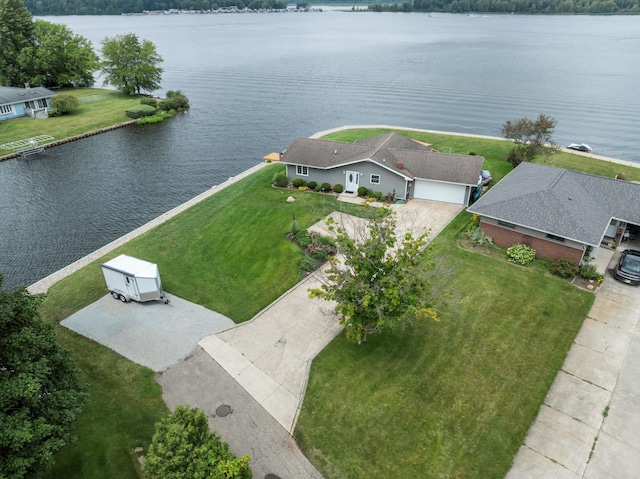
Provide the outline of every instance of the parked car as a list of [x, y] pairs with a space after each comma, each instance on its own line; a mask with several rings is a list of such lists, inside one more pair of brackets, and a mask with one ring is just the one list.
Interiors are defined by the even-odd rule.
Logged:
[[618, 280], [628, 284], [640, 285], [640, 251], [629, 249], [623, 251], [616, 267], [614, 277]]
[[591, 152], [592, 148], [588, 145], [583, 143], [584, 144], [578, 144], [572, 143], [566, 148], [570, 149], [583, 152]]

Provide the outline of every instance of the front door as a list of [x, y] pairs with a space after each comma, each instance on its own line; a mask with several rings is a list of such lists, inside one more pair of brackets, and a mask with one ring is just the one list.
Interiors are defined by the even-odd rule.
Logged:
[[351, 193], [357, 191], [359, 184], [359, 173], [352, 171], [346, 171], [346, 178], [345, 191]]

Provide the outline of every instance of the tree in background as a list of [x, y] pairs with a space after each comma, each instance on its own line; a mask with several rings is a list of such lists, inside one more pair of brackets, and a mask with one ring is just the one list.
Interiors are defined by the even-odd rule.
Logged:
[[525, 117], [515, 120], [510, 120], [504, 123], [501, 130], [503, 137], [513, 141], [515, 145], [510, 152], [507, 159], [514, 167], [524, 161], [530, 161], [539, 154], [548, 155], [556, 151], [559, 147], [551, 140], [557, 121], [551, 117], [540, 113], [537, 119], [533, 120]]
[[23, 87], [25, 82], [29, 81], [30, 76], [29, 65], [24, 65], [20, 60], [20, 52], [33, 44], [34, 34], [34, 25], [31, 14], [25, 7], [22, 0], [0, 0], [0, 85], [6, 86]]
[[53, 455], [66, 444], [73, 440], [72, 426], [88, 398], [87, 388], [81, 384], [79, 371], [72, 361], [69, 352], [58, 345], [54, 328], [40, 319], [36, 310], [45, 296], [29, 294], [25, 287], [14, 292], [0, 291], [0, 388], [0, 477], [8, 479], [34, 478], [45, 472], [53, 463]]
[[173, 413], [162, 419], [156, 426], [156, 430], [143, 465], [144, 477], [151, 479], [251, 479], [252, 473], [249, 467], [249, 455], [235, 458], [227, 443], [221, 441], [216, 432], [210, 432], [206, 413], [199, 409], [178, 405]]
[[409, 324], [414, 320], [429, 318], [438, 322], [436, 307], [445, 304], [448, 295], [437, 289], [433, 281], [438, 268], [424, 250], [428, 235], [427, 231], [415, 237], [409, 231], [399, 241], [396, 235], [396, 214], [388, 207], [377, 208], [369, 206], [368, 222], [366, 227], [354, 225], [352, 235], [348, 234], [344, 226], [339, 226], [331, 217], [327, 220], [330, 231], [335, 232], [339, 255], [343, 257], [344, 265], [335, 257], [329, 257], [330, 264], [320, 288], [310, 289], [310, 296], [337, 302], [335, 310], [339, 317], [339, 323], [345, 327], [347, 338], [360, 343], [366, 342], [367, 335]]
[[21, 63], [31, 65], [32, 75], [28, 81], [33, 85], [52, 86], [91, 86], [94, 82], [93, 73], [99, 69], [99, 59], [94, 51], [90, 41], [83, 37], [75, 34], [65, 25], [52, 23], [36, 19], [33, 44], [22, 51], [20, 55]]
[[102, 55], [101, 70], [105, 77], [105, 83], [109, 84], [130, 95], [144, 91], [152, 92], [160, 87], [162, 68], [158, 66], [163, 60], [156, 52], [155, 45], [148, 40], [140, 41], [134, 33], [129, 33], [111, 38], [107, 37], [102, 42]]

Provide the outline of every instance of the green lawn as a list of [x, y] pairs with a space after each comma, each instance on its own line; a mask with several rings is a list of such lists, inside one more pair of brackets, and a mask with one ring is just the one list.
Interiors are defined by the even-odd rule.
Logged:
[[[67, 115], [40, 120], [36, 120], [29, 118], [20, 118], [0, 123], [0, 143], [6, 143], [41, 135], [51, 135], [55, 141], [118, 124], [132, 120], [124, 114], [127, 109], [135, 105], [139, 105], [140, 96], [128, 96], [116, 91], [92, 88], [77, 89], [62, 90], [58, 92], [71, 94], [79, 97], [81, 104], [78, 109]], [[0, 150], [0, 155], [7, 154], [4, 150]]]
[[[433, 477], [501, 477], [505, 474], [593, 300], [593, 296], [544, 273], [543, 268], [524, 268], [453, 246], [470, 216], [463, 212], [432, 244], [433, 253], [456, 268], [447, 282], [460, 299], [455, 307], [442, 312], [442, 322], [421, 324], [403, 333], [372, 337], [365, 346], [356, 346], [339, 337], [315, 360], [296, 436], [306, 453], [328, 478], [411, 477]], [[107, 293], [98, 264], [123, 252], [158, 263], [166, 291], [230, 316], [236, 322], [246, 321], [298, 281], [301, 252], [284, 238], [295, 212], [298, 228], [309, 226], [339, 205], [332, 196], [270, 188], [271, 177], [283, 167], [273, 164], [217, 194], [54, 285], [40, 309], [45, 320], [56, 323]], [[130, 362], [95, 343], [60, 327], [60, 343], [71, 349], [94, 393], [77, 426], [79, 440], [57, 456], [58, 465], [49, 478], [137, 478], [136, 464], [130, 448], [150, 443], [154, 423], [166, 410], [151, 371]], [[496, 180], [511, 170], [504, 160], [509, 146], [506, 142], [431, 134], [410, 133], [442, 150], [483, 155]], [[592, 167], [578, 157], [575, 167]], [[290, 194], [297, 199], [293, 204], [284, 201]]]

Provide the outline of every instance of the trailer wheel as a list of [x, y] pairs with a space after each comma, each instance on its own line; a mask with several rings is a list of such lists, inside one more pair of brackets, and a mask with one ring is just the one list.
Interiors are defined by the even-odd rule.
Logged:
[[120, 294], [118, 295], [121, 302], [126, 303], [128, 302], [127, 298], [124, 295]]
[[116, 292], [115, 291], [111, 291], [111, 294], [114, 299], [118, 300], [120, 295]]

